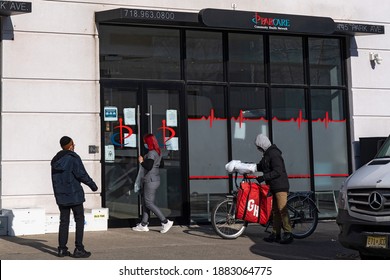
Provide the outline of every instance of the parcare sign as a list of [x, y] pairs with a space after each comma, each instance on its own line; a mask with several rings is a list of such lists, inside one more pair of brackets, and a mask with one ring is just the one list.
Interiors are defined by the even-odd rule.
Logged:
[[32, 3], [30, 2], [25, 2], [7, 1], [0, 1], [0, 16], [8, 16], [18, 14], [27, 13], [31, 13], [32, 9]]

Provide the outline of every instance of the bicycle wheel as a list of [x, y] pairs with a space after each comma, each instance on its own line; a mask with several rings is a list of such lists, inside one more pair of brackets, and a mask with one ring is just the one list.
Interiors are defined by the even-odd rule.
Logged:
[[245, 221], [237, 219], [235, 217], [236, 204], [234, 198], [226, 198], [218, 203], [214, 208], [212, 212], [211, 219], [211, 223], [216, 233], [221, 237], [225, 239], [235, 239], [241, 235], [244, 231], [247, 225]]
[[311, 235], [315, 230], [317, 226], [318, 222], [318, 212], [315, 204], [309, 197], [303, 196], [294, 196], [288, 199], [288, 210], [290, 218], [290, 222], [292, 226], [292, 233], [295, 239], [302, 239], [307, 237]]

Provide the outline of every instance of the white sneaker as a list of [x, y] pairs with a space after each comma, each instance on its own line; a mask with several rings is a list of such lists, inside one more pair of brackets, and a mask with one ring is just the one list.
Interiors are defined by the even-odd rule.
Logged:
[[135, 226], [137, 227], [133, 227], [132, 230], [137, 231], [148, 232], [149, 230], [148, 226], [147, 225], [143, 226], [141, 225], [143, 224], [139, 223]]
[[160, 232], [163, 233], [165, 233], [169, 231], [173, 224], [173, 221], [168, 220], [167, 223], [163, 224], [162, 223], [162, 228]]

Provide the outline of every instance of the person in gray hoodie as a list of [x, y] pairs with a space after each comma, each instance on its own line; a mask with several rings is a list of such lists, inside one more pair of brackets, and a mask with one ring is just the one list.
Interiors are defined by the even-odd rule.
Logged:
[[[289, 182], [282, 153], [276, 145], [271, 143], [267, 136], [260, 134], [256, 137], [255, 144], [259, 151], [263, 153], [263, 156], [261, 160], [257, 165], [257, 170], [264, 173], [262, 176], [257, 177], [257, 181], [260, 183], [264, 181], [269, 187], [273, 197], [272, 212], [273, 217], [272, 232], [268, 237], [264, 238], [264, 241], [269, 242], [278, 242], [282, 244], [290, 244], [293, 240], [292, 229], [290, 224], [287, 206], [287, 198], [289, 190]], [[283, 236], [280, 235], [283, 228]]]
[[[58, 240], [59, 244], [58, 249], [58, 257], [72, 256], [75, 258], [87, 258], [92, 254], [85, 250], [83, 245], [84, 225], [84, 210], [85, 194], [81, 182], [90, 187], [93, 192], [98, 190], [97, 185], [88, 174], [79, 156], [74, 152], [75, 144], [71, 138], [67, 136], [63, 136], [60, 140], [60, 144], [62, 148], [53, 158], [51, 162], [51, 175], [54, 194], [60, 213], [60, 220]], [[68, 251], [67, 245], [69, 232], [70, 214], [71, 210], [73, 213], [76, 225], [75, 238], [75, 247], [73, 255]]]

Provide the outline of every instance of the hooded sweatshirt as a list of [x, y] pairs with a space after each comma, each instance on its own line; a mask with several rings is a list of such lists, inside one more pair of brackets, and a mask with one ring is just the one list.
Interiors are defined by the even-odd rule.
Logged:
[[265, 135], [259, 134], [255, 141], [256, 146], [261, 148], [265, 151], [261, 160], [257, 165], [257, 170], [263, 172], [263, 176], [266, 184], [269, 185], [272, 193], [283, 192], [289, 192], [289, 183], [284, 161], [282, 153], [278, 147], [270, 142], [270, 140]]
[[268, 137], [262, 134], [260, 134], [256, 137], [255, 144], [256, 146], [261, 148], [265, 151], [272, 145]]
[[80, 157], [75, 152], [68, 150], [62, 150], [51, 160], [51, 173], [53, 189], [56, 201], [57, 204], [61, 206], [72, 206], [82, 204], [85, 200], [85, 195], [81, 183], [88, 185], [92, 191], [97, 191], [98, 188], [96, 184], [88, 174], [85, 169]]

